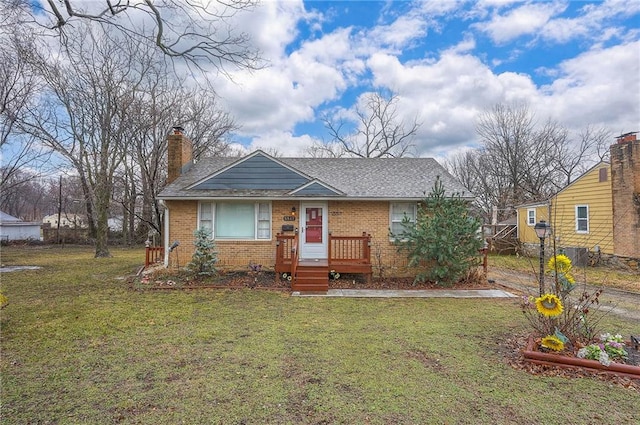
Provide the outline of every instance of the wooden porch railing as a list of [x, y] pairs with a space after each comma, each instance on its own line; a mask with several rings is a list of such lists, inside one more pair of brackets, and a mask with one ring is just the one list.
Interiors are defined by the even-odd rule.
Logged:
[[294, 237], [293, 244], [291, 250], [291, 275], [294, 280], [297, 275], [298, 260], [299, 256], [299, 251], [298, 249], [299, 245], [298, 241], [299, 241], [298, 233], [296, 230]]
[[145, 269], [151, 265], [156, 263], [160, 263], [164, 261], [164, 247], [160, 246], [147, 246], [145, 256]]
[[371, 236], [364, 232], [360, 237], [347, 236], [337, 236], [329, 235], [329, 240], [328, 253], [329, 263], [339, 263], [346, 264], [350, 263], [357, 264], [363, 264], [370, 263], [371, 245]]
[[352, 273], [365, 274], [370, 283], [372, 275], [371, 250], [371, 236], [364, 231], [361, 236], [337, 236], [329, 235], [328, 257], [330, 270], [334, 270], [340, 273]]
[[294, 253], [297, 261], [297, 240], [296, 235], [285, 235], [278, 233], [276, 236], [276, 253], [275, 272], [279, 275], [283, 273], [291, 274], [292, 270], [291, 270], [293, 261]]
[[[372, 274], [371, 251], [371, 236], [365, 232], [360, 236], [337, 236], [329, 235], [328, 248], [328, 265], [329, 269], [341, 273], [359, 273], [366, 274], [369, 280]], [[276, 239], [276, 258], [275, 271], [280, 277], [284, 272], [294, 277], [298, 264], [299, 253], [298, 246], [298, 235], [287, 235], [277, 234]]]

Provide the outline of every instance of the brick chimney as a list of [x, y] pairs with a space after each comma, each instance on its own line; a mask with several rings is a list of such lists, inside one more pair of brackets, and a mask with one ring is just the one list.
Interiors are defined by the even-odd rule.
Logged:
[[637, 132], [623, 134], [617, 138], [617, 143], [610, 147], [612, 185], [613, 222], [614, 226], [613, 233], [614, 251], [615, 255], [630, 258], [640, 259], [640, 142], [636, 137]]
[[637, 140], [636, 136], [637, 132], [629, 132], [616, 137], [618, 145], [619, 144], [627, 143], [629, 142], [633, 142]]
[[184, 128], [177, 126], [173, 128], [173, 133], [168, 136], [168, 165], [167, 184], [172, 182], [184, 172], [186, 172], [190, 167], [192, 163], [193, 147], [192, 142], [183, 134]]

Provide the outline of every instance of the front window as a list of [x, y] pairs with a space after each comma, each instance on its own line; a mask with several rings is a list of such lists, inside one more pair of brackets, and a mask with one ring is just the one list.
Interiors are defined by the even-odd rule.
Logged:
[[588, 233], [589, 231], [588, 209], [588, 205], [580, 205], [576, 207], [576, 232], [581, 233]]
[[398, 235], [402, 233], [404, 229], [402, 223], [405, 217], [412, 223], [415, 223], [416, 211], [416, 204], [412, 203], [391, 203], [390, 220], [390, 224], [391, 234]]
[[256, 203], [248, 202], [239, 202], [226, 201], [222, 202], [200, 202], [199, 227], [211, 230], [212, 239], [238, 239], [242, 240], [261, 239], [271, 239], [271, 211], [270, 204], [266, 202], [260, 202]]
[[528, 225], [533, 226], [536, 224], [536, 210], [534, 209], [528, 209], [527, 212], [527, 221]]

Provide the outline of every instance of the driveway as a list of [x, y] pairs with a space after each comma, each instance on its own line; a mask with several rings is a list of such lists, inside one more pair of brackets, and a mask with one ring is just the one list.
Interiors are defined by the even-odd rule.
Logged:
[[[603, 288], [603, 292], [600, 297], [600, 301], [603, 311], [610, 309], [611, 313], [625, 318], [637, 321], [640, 325], [640, 293], [621, 290], [607, 287], [599, 287], [582, 283], [577, 286], [576, 291], [586, 286], [586, 290], [590, 293], [600, 288]], [[522, 294], [538, 295], [538, 287], [537, 276], [534, 272], [522, 272], [492, 267], [490, 267], [488, 273], [488, 279], [494, 281], [498, 285], [508, 290]], [[640, 334], [640, 326], [638, 332]]]

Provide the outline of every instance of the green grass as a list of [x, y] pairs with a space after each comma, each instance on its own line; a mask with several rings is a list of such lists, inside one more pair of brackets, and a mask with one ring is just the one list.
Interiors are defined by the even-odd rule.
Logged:
[[[620, 270], [616, 270], [606, 267], [581, 267], [573, 266], [573, 273], [578, 282], [585, 282], [592, 285], [600, 285], [608, 287], [626, 290], [640, 293], [640, 273], [636, 272]], [[539, 262], [538, 258], [527, 257], [511, 255], [489, 255], [488, 260], [488, 265], [490, 270], [493, 268], [506, 269], [530, 273], [537, 276], [539, 269]]]
[[[526, 331], [526, 323], [514, 300], [426, 299], [356, 299], [292, 298], [280, 292], [199, 290], [132, 292], [121, 277], [133, 272], [143, 259], [143, 250], [113, 250], [113, 259], [94, 259], [87, 248], [44, 249], [3, 248], [3, 265], [41, 265], [43, 270], [2, 273], [2, 291], [9, 297], [9, 305], [1, 311], [2, 423], [119, 424], [369, 424], [478, 423], [496, 424], [563, 423], [631, 423], [639, 420], [640, 393], [596, 378], [566, 378], [534, 375], [510, 367], [504, 359], [503, 337]], [[610, 317], [606, 326], [628, 335], [638, 324]]]

